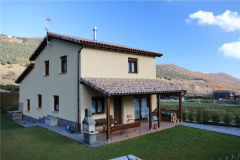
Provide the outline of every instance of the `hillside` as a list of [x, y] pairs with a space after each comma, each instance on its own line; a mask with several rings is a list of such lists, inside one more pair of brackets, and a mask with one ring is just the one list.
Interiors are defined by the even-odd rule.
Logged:
[[[158, 78], [163, 78], [167, 82], [176, 84], [182, 86], [187, 89], [188, 93], [203, 93], [207, 94], [216, 89], [231, 89], [237, 91], [237, 89], [240, 89], [240, 80], [225, 73], [216, 73], [218, 74], [209, 73], [193, 72], [183, 68], [177, 66], [172, 64], [165, 64], [161, 65], [156, 65], [156, 73]], [[0, 36], [0, 48], [1, 52], [0, 63], [3, 65], [0, 65], [1, 69], [1, 84], [15, 84], [14, 81], [22, 72], [29, 63], [28, 59], [33, 52], [37, 47], [42, 40], [42, 37], [38, 38], [30, 38], [9, 36], [2, 34]]]
[[22, 63], [29, 63], [28, 59], [33, 52], [42, 40], [44, 38], [29, 38], [21, 37], [7, 36], [3, 34], [1, 34], [0, 37], [0, 47], [1, 53], [0, 62], [4, 64], [9, 63], [7, 64], [21, 63], [21, 65], [25, 65]]
[[191, 93], [203, 93], [208, 94], [206, 93], [211, 93], [212, 90], [219, 89], [231, 89], [235, 91], [237, 91], [240, 87], [240, 80], [225, 73], [216, 73], [218, 74], [209, 73], [193, 72], [183, 68], [177, 66], [173, 64], [165, 64], [161, 65], [157, 65], [156, 68], [156, 73], [158, 78], [163, 78], [176, 84], [183, 86]]

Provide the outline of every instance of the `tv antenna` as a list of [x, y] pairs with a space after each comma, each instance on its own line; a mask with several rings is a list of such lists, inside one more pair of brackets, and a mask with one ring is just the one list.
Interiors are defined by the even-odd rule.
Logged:
[[[48, 22], [55, 22], [53, 21], [55, 20], [50, 18], [52, 17], [48, 18], [45, 19], [46, 23], [46, 31], [48, 32], [49, 31], [49, 27], [47, 25]], [[49, 45], [52, 46], [52, 42], [50, 41], [48, 41], [48, 35], [47, 38], [47, 48]]]
[[48, 20], [50, 22], [54, 22], [54, 19], [48, 18], [46, 18], [45, 22], [46, 20], [46, 31], [48, 32], [49, 31], [49, 27], [47, 26]]

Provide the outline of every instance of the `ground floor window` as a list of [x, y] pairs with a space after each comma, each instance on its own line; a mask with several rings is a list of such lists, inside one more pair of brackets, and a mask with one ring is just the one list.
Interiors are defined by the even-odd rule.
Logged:
[[93, 97], [92, 100], [92, 113], [97, 113], [95, 114], [103, 113], [105, 111], [104, 102], [104, 97]]
[[30, 111], [30, 99], [27, 99], [27, 111]]
[[41, 108], [42, 106], [42, 97], [39, 93], [38, 98], [38, 108]]
[[54, 100], [54, 111], [59, 111], [59, 96], [53, 96]]

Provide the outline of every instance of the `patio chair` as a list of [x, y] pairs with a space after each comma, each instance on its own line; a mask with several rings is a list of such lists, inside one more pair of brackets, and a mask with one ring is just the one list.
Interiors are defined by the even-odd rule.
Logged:
[[154, 122], [158, 121], [158, 117], [156, 116], [152, 116], [152, 118], [153, 122]]
[[141, 112], [141, 118], [147, 120], [145, 121], [149, 121], [149, 115], [146, 114], [146, 112]]

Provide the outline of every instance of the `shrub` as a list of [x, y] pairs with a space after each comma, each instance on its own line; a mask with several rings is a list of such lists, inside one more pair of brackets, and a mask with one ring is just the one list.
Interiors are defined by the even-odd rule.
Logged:
[[226, 122], [227, 126], [232, 120], [232, 116], [229, 115], [229, 113], [228, 109], [226, 110], [227, 114], [223, 116], [223, 120], [225, 124]]
[[188, 118], [191, 123], [194, 119], [193, 110], [191, 109], [189, 109], [189, 113]]
[[208, 123], [208, 122], [210, 119], [210, 112], [206, 110], [205, 110], [202, 112], [203, 116], [203, 123]]
[[8, 111], [14, 111], [18, 110], [19, 103], [16, 103], [11, 106], [5, 109]]
[[213, 122], [218, 124], [220, 122], [220, 118], [217, 112], [215, 112], [211, 115], [213, 116], [211, 117]]
[[183, 121], [186, 121], [187, 117], [187, 113], [185, 109], [184, 109], [182, 113], [182, 117]]
[[240, 126], [240, 115], [236, 114], [234, 118], [235, 124], [238, 124], [236, 125]]
[[4, 92], [0, 93], [0, 101], [1, 109], [1, 113], [5, 113], [8, 109], [8, 108], [13, 106], [14, 104], [18, 104], [19, 102], [19, 93], [12, 93], [14, 92], [10, 93], [2, 93]]
[[197, 123], [202, 123], [202, 113], [201, 109], [197, 109], [196, 118]]

